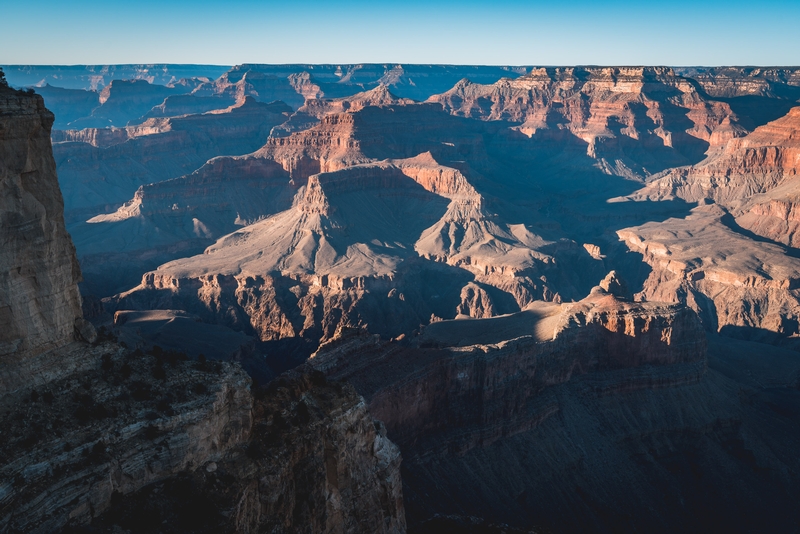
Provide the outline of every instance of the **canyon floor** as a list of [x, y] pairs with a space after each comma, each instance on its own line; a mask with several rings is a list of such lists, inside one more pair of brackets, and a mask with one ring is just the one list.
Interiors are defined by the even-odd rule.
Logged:
[[116, 532], [184, 531], [287, 532], [536, 532], [799, 531], [800, 447], [800, 214], [800, 68], [538, 67], [527, 66], [341, 65], [3, 67], [10, 87], [0, 87], [4, 250], [0, 257], [0, 318], [10, 326], [0, 336], [6, 443], [0, 477], [0, 530]]

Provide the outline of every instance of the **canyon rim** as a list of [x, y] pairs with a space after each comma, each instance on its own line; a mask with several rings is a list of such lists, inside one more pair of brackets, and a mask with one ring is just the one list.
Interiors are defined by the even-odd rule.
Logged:
[[[800, 532], [800, 73], [800, 67], [619, 65], [271, 62], [224, 65], [193, 63], [63, 65], [6, 61], [0, 82], [0, 533], [321, 533]], [[322, 31], [316, 16], [342, 16], [316, 4], [307, 8], [308, 30]], [[141, 26], [143, 35], [170, 21], [175, 6], [163, 6], [164, 18]], [[307, 50], [297, 39], [285, 41], [286, 50]], [[477, 27], [453, 10], [460, 28]], [[350, 9], [355, 22], [371, 15]]]

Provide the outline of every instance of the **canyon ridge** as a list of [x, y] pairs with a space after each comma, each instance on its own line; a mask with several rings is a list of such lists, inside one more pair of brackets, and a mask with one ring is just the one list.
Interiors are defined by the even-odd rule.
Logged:
[[800, 353], [800, 68], [583, 67], [400, 65], [247, 65], [5, 66], [0, 92], [0, 234], [0, 368], [4, 444], [0, 449], [0, 529], [4, 532], [550, 532], [795, 531], [800, 529]]

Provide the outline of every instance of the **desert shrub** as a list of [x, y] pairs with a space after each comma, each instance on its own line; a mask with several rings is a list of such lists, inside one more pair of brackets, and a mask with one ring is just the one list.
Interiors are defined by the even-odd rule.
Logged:
[[259, 459], [264, 457], [264, 453], [259, 445], [254, 441], [248, 445], [245, 451], [248, 458], [255, 460]]
[[132, 373], [132, 369], [128, 363], [124, 363], [120, 370], [121, 374], [121, 376], [125, 379], [126, 379], [130, 377]]
[[297, 406], [297, 410], [296, 421], [299, 425], [303, 425], [307, 424], [310, 420], [310, 412], [308, 406], [304, 402], [300, 402]]
[[166, 372], [163, 366], [163, 363], [159, 360], [152, 370], [152, 375], [155, 379], [162, 380], [166, 379]]
[[151, 390], [149, 385], [141, 381], [137, 381], [132, 384], [130, 388], [131, 394], [134, 399], [135, 400], [140, 402], [148, 400], [152, 398]]
[[313, 386], [324, 386], [327, 384], [327, 380], [326, 375], [322, 372], [317, 370], [311, 371], [310, 380]]

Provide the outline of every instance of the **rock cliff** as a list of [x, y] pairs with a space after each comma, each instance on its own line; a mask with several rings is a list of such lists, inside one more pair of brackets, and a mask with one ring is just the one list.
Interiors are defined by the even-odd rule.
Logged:
[[59, 180], [64, 193], [68, 224], [86, 220], [96, 215], [110, 212], [126, 201], [130, 200], [141, 185], [178, 177], [193, 171], [215, 156], [245, 154], [263, 145], [272, 126], [285, 120], [286, 106], [281, 104], [268, 105], [247, 99], [231, 107], [202, 114], [171, 118], [150, 119], [144, 123], [104, 134], [115, 134], [114, 142], [97, 142], [92, 130], [86, 130], [64, 140], [81, 142], [64, 142], [54, 144], [54, 155], [60, 171]]
[[400, 457], [397, 447], [386, 438], [385, 428], [369, 416], [363, 399], [347, 384], [328, 382], [321, 373], [301, 368], [284, 375], [257, 394], [253, 406], [254, 425], [248, 442], [217, 459], [198, 464], [199, 469], [148, 487], [114, 503], [109, 510], [95, 519], [92, 526], [107, 532], [119, 527], [132, 532], [295, 532], [306, 533], [327, 532], [402, 533], [406, 531], [399, 469]]
[[[199, 252], [217, 236], [236, 229], [235, 221], [256, 219], [265, 211], [248, 209], [259, 201], [248, 194], [253, 182], [233, 190], [229, 196], [244, 202], [229, 204], [229, 218], [213, 211], [191, 213], [200, 195], [209, 189], [188, 187], [186, 198], [173, 198], [169, 204], [144, 202], [147, 209], [133, 213], [131, 206], [142, 205], [142, 195], [136, 191], [144, 185], [149, 192], [152, 184], [191, 173], [215, 156], [246, 153], [261, 146], [268, 136], [272, 126], [286, 119], [289, 108], [282, 103], [265, 104], [246, 99], [240, 103], [225, 109], [174, 118], [152, 118], [139, 125], [116, 129], [88, 129], [58, 132], [54, 150], [60, 171], [60, 181], [64, 192], [68, 227], [75, 239], [80, 260], [91, 275], [86, 278], [89, 293], [104, 296], [131, 286], [142, 272], [174, 257], [182, 251]], [[220, 201], [214, 208], [223, 209], [220, 197], [203, 199], [203, 205]], [[110, 265], [121, 268], [119, 279], [108, 275], [115, 270]], [[147, 199], [163, 198], [170, 193], [155, 193]], [[148, 215], [155, 211], [164, 216], [148, 219]], [[214, 164], [210, 173], [218, 172], [221, 166]], [[157, 238], [151, 244], [148, 240], [155, 234]], [[193, 176], [187, 182], [198, 184]], [[179, 219], [189, 225], [176, 225]], [[224, 191], [224, 183], [215, 186]], [[174, 190], [174, 183], [165, 190]], [[165, 230], [164, 238], [157, 232]]]
[[487, 120], [501, 120], [516, 123], [519, 130], [529, 135], [539, 131], [565, 128], [587, 143], [587, 154], [604, 162], [609, 169], [625, 169], [646, 176], [669, 167], [700, 161], [704, 153], [745, 132], [727, 103], [706, 99], [690, 80], [678, 76], [669, 68], [638, 67], [634, 68], [541, 68], [515, 79], [503, 79], [491, 85], [479, 85], [464, 79], [448, 92], [428, 98], [428, 102], [440, 102], [450, 113]]
[[248, 378], [238, 365], [218, 362], [185, 362], [168, 352], [155, 358], [107, 344], [62, 354], [62, 358], [81, 358], [91, 362], [79, 372], [27, 387], [2, 401], [6, 419], [0, 476], [0, 525], [12, 532], [54, 532], [91, 524], [92, 530], [109, 531], [119, 527], [136, 532], [208, 532], [370, 532], [405, 533], [398, 449], [385, 436], [384, 428], [370, 417], [363, 399], [348, 385], [328, 382], [307, 371], [288, 374], [252, 398]]
[[41, 97], [32, 93], [16, 91], [2, 84], [0, 88], [0, 225], [3, 246], [0, 257], [0, 359], [6, 373], [12, 365], [74, 340], [76, 327], [82, 322], [81, 301], [77, 286], [81, 276], [73, 245], [64, 224], [62, 196], [58, 186], [50, 139], [53, 116], [45, 107]]
[[107, 303], [120, 309], [188, 309], [210, 322], [219, 322], [258, 336], [262, 341], [301, 337], [317, 342], [331, 338], [340, 326], [369, 325], [370, 331], [391, 337], [410, 332], [436, 318], [452, 318], [459, 313], [482, 317], [488, 313], [517, 311], [537, 299], [559, 300], [558, 291], [574, 291], [568, 278], [560, 273], [554, 256], [573, 259], [573, 269], [592, 268], [595, 261], [583, 249], [569, 243], [556, 243], [540, 238], [523, 225], [511, 225], [497, 220], [484, 206], [484, 199], [459, 170], [439, 165], [429, 152], [415, 157], [357, 165], [309, 176], [289, 209], [255, 223], [222, 238], [201, 255], [171, 262], [144, 276], [140, 285]]
[[[171, 532], [198, 532], [198, 519], [205, 532], [406, 532], [397, 447], [386, 438], [383, 427], [372, 419], [362, 398], [347, 384], [330, 383], [310, 370], [291, 373], [252, 396], [251, 381], [239, 365], [206, 360], [188, 361], [185, 353], [153, 347], [149, 354], [109, 341], [109, 333], [101, 330], [102, 340], [81, 317], [76, 254], [66, 231], [49, 136], [53, 118], [36, 94], [9, 89], [4, 83], [0, 88], [0, 185], [3, 202], [0, 209], [5, 245], [0, 266], [0, 382], [3, 441], [0, 447], [0, 531], [46, 533], [88, 528], [119, 530], [119, 522], [129, 531], [153, 533], [152, 514], [143, 513], [138, 504], [159, 493], [154, 502], [167, 506], [167, 516], [156, 522]], [[196, 480], [195, 491], [181, 491], [186, 480]], [[193, 511], [185, 524], [180, 512], [188, 506]], [[205, 504], [198, 514], [193, 506], [198, 502]], [[133, 509], [133, 520], [124, 513]]]
[[[419, 337], [389, 342], [361, 333], [347, 333], [320, 348], [309, 363], [332, 377], [349, 379], [387, 426], [387, 436], [398, 444], [403, 454], [404, 495], [410, 531], [421, 532], [444, 519], [475, 517], [473, 524], [507, 523], [507, 530], [628, 532], [714, 529], [789, 528], [797, 515], [783, 508], [797, 493], [797, 482], [780, 474], [798, 464], [790, 449], [776, 443], [797, 443], [800, 436], [795, 430], [775, 439], [774, 429], [785, 428], [795, 412], [776, 415], [756, 383], [766, 380], [787, 399], [798, 397], [791, 383], [798, 361], [789, 353], [748, 353], [754, 349], [713, 338], [707, 360], [706, 337], [695, 314], [680, 304], [639, 303], [622, 300], [597, 287], [584, 301], [568, 304], [537, 304], [520, 313], [484, 319], [465, 319], [432, 323]], [[790, 366], [786, 380], [775, 380]], [[766, 371], [772, 365], [783, 371]]]
[[652, 269], [642, 288], [642, 298], [687, 303], [699, 313], [707, 327], [713, 330], [725, 330], [760, 339], [769, 333], [779, 337], [791, 337], [797, 334], [800, 279], [800, 263], [780, 245], [750, 239], [739, 232], [731, 216], [717, 205], [696, 207], [690, 216], [682, 220], [670, 219], [661, 223], [651, 223], [618, 231], [619, 236], [631, 250], [643, 255], [643, 259]]
[[800, 167], [800, 107], [794, 107], [784, 116], [758, 128], [747, 136], [728, 141], [721, 153], [713, 155], [694, 166], [669, 171], [662, 176], [655, 177], [640, 191], [631, 198], [658, 200], [676, 198], [692, 201], [709, 199], [729, 208], [739, 207], [755, 195], [765, 193], [790, 180], [795, 183]]
[[677, 198], [702, 204], [683, 220], [672, 220], [621, 230], [617, 233], [630, 249], [643, 254], [645, 260], [653, 269], [642, 289], [643, 297], [689, 302], [701, 315], [708, 326], [715, 330], [726, 328], [746, 336], [787, 338], [795, 335], [797, 319], [796, 275], [797, 271], [795, 204], [798, 187], [798, 153], [800, 108], [794, 107], [784, 117], [760, 127], [747, 136], [729, 141], [722, 151], [693, 166], [671, 170], [654, 178], [642, 189], [628, 198], [635, 200], [671, 200]]
[[569, 381], [576, 376], [597, 373], [609, 382], [596, 384], [608, 394], [618, 391], [672, 386], [699, 380], [705, 372], [705, 335], [695, 314], [681, 305], [624, 302], [597, 287], [587, 298], [572, 304], [550, 304], [538, 303], [521, 312], [487, 319], [466, 319], [436, 322], [426, 327], [418, 339], [406, 346], [357, 337], [326, 343], [309, 362], [332, 377], [347, 378], [364, 395], [400, 446], [424, 454], [434, 453], [432, 447], [440, 448], [440, 454], [461, 454], [475, 447], [486, 447], [500, 439], [532, 428], [559, 411], [547, 391]]

